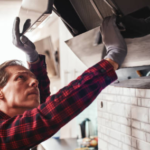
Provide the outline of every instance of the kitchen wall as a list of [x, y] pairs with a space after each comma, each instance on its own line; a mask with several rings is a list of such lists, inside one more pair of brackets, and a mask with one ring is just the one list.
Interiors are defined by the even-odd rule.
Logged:
[[0, 58], [0, 64], [4, 62], [5, 61], [15, 59], [21, 60], [25, 62], [26, 58], [24, 53], [16, 48], [12, 43], [12, 32], [13, 22], [15, 18], [18, 14], [21, 3], [21, 1], [12, 1], [14, 0], [9, 1], [5, 0], [1, 0], [0, 3], [0, 49], [1, 53]]
[[[60, 19], [59, 26], [60, 47], [60, 65], [61, 71], [60, 69], [61, 75], [61, 83], [62, 87], [66, 85], [71, 81], [75, 79], [84, 72], [87, 68], [80, 60], [70, 49], [65, 43], [64, 41], [68, 40], [68, 39], [72, 38], [72, 36], [68, 30], [66, 28], [64, 24], [63, 24]], [[76, 119], [77, 119], [77, 124], [81, 123], [84, 119], [88, 117], [92, 122], [93, 128], [93, 133], [96, 134], [96, 130], [97, 116], [97, 104], [96, 99], [91, 105], [80, 114], [78, 115]]]
[[150, 148], [150, 89], [146, 89], [126, 88], [116, 87], [112, 86], [108, 86], [99, 96], [98, 105], [98, 128], [99, 146], [99, 150], [149, 150]]

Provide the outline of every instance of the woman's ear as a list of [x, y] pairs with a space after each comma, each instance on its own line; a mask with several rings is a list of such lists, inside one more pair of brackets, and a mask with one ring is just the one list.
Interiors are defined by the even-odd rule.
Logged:
[[1, 89], [0, 90], [0, 100], [3, 100], [4, 99], [4, 95]]

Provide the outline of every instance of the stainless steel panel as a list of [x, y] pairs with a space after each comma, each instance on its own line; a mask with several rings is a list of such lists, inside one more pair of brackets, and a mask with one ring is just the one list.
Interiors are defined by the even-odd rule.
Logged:
[[103, 48], [103, 44], [101, 44], [97, 46], [93, 46], [94, 37], [95, 37], [97, 32], [99, 31], [99, 27], [97, 28], [80, 35], [73, 38], [66, 42], [67, 44], [75, 54], [85, 65], [89, 67], [93, 65], [99, 61], [101, 60]]
[[[29, 19], [31, 20], [32, 29], [34, 29], [48, 17], [49, 17], [50, 14], [52, 10], [53, 0], [22, 0], [22, 2], [19, 13], [20, 21], [20, 29], [22, 33], [23, 27], [23, 26], [26, 20]], [[34, 23], [36, 22], [38, 21], [38, 25]], [[45, 14], [46, 13], [48, 14]]]
[[[89, 67], [100, 61], [102, 58], [103, 48], [103, 44], [101, 44], [97, 46], [93, 46], [93, 42], [96, 34], [99, 30], [99, 27], [78, 36], [66, 42], [67, 44], [71, 49], [84, 64]], [[128, 53], [126, 58], [122, 66], [123, 68], [127, 67], [144, 66], [150, 65], [150, 35], [148, 35], [141, 38], [127, 39], [126, 40], [128, 48]]]
[[112, 84], [113, 86], [120, 87], [130, 88], [143, 89], [150, 89], [150, 77], [139, 77], [141, 78], [132, 79], [121, 81], [122, 82]]
[[82, 22], [87, 30], [88, 30], [92, 29], [100, 25], [101, 21], [99, 17], [94, 9], [94, 8], [91, 4], [90, 0], [70, 0], [71, 3], [76, 11]]
[[108, 16], [112, 16], [113, 14], [109, 6], [102, 0], [94, 0], [99, 10], [102, 14], [103, 18], [107, 17]]

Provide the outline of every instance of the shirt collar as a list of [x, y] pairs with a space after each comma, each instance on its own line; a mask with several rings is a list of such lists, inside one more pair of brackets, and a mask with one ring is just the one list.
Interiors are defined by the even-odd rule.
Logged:
[[0, 111], [0, 119], [7, 119], [11, 118], [11, 117], [4, 113], [5, 112]]

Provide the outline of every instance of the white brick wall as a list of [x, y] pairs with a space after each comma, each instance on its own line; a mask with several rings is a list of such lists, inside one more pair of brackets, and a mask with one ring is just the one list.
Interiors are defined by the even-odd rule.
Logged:
[[140, 107], [139, 107], [135, 106], [137, 107], [132, 107], [131, 111], [131, 115], [132, 119], [139, 120], [140, 121], [147, 122], [148, 124], [149, 120], [149, 114], [148, 113], [149, 109], [148, 108]]
[[141, 128], [142, 130], [150, 133], [150, 124], [141, 123]]
[[[97, 100], [98, 108], [98, 128], [99, 146], [99, 150], [150, 150], [150, 90], [139, 89], [123, 88], [111, 86], [110, 86], [106, 88], [105, 88], [102, 93], [98, 96], [98, 102]], [[101, 103], [103, 103], [103, 107], [101, 107]]]

